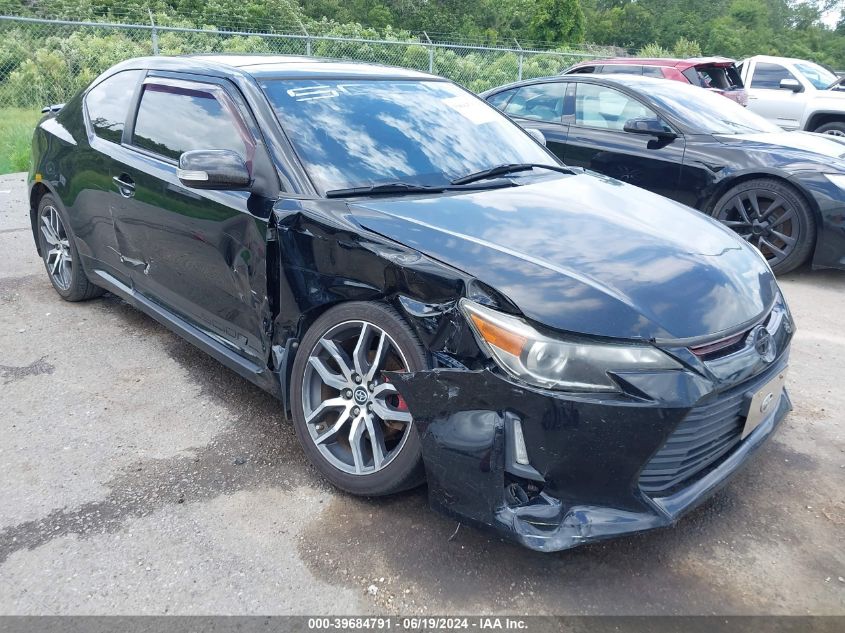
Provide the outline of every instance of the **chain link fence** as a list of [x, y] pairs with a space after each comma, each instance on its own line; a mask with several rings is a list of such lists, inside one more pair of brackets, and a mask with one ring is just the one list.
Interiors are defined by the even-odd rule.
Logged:
[[297, 33], [278, 33], [200, 29], [138, 24], [83, 22], [0, 16], [0, 108], [40, 108], [48, 104], [64, 102], [108, 67], [130, 57], [153, 55], [176, 55], [213, 52], [306, 55], [380, 63], [431, 72], [451, 79], [476, 92], [519, 79], [555, 74], [579, 60], [598, 56], [594, 52], [537, 50], [524, 50], [517, 44], [512, 48], [433, 42], [426, 35], [399, 40], [380, 40]]

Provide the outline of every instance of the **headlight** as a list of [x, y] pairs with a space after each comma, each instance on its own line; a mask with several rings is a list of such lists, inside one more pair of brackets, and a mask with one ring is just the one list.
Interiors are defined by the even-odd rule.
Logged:
[[845, 174], [824, 174], [827, 179], [833, 184], [841, 189], [845, 190]]
[[645, 344], [602, 344], [554, 338], [542, 334], [522, 319], [496, 311], [469, 300], [461, 299], [460, 306], [484, 348], [505, 371], [528, 384], [545, 388], [575, 391], [619, 391], [619, 386], [608, 376], [608, 371], [653, 370], [679, 369], [680, 365], [658, 349]]

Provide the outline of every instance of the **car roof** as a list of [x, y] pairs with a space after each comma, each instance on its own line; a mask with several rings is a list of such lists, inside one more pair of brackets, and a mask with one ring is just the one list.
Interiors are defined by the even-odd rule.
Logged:
[[756, 55], [748, 58], [743, 61], [753, 60], [765, 62], [786, 63], [807, 63], [809, 60], [797, 58], [772, 56], [768, 55]]
[[629, 74], [574, 74], [570, 75], [558, 75], [534, 78], [500, 86], [481, 93], [482, 98], [504, 90], [540, 83], [570, 82], [614, 84], [624, 87], [641, 88], [657, 85], [665, 85], [669, 80], [661, 78]]
[[[408, 69], [371, 63], [292, 55], [240, 54], [198, 54], [166, 59], [173, 60], [180, 60], [187, 66], [194, 64], [213, 67], [219, 70], [235, 71], [258, 78], [289, 78], [322, 76], [327, 77], [366, 78], [435, 79], [433, 75]], [[158, 67], [162, 58], [148, 58], [152, 61], [149, 67]], [[179, 62], [167, 62], [168, 70], [174, 70], [173, 65]]]
[[619, 65], [633, 65], [666, 66], [684, 69], [695, 66], [712, 64], [727, 65], [735, 63], [733, 59], [722, 57], [700, 57], [684, 59], [676, 58], [648, 58], [626, 57], [624, 58], [618, 58], [598, 59], [579, 63], [574, 66], [577, 67], [602, 64]]

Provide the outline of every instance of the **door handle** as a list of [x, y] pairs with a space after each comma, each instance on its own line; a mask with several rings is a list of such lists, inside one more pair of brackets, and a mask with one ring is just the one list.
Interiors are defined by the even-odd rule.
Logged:
[[113, 177], [113, 181], [116, 185], [121, 196], [127, 198], [134, 196], [135, 190], [135, 186], [134, 182], [126, 173]]

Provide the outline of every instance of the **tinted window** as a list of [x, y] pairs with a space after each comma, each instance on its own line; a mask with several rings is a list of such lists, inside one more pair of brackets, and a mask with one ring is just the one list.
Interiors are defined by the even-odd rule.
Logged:
[[210, 91], [186, 89], [148, 83], [144, 88], [135, 125], [132, 142], [136, 146], [173, 159], [178, 159], [182, 152], [198, 149], [230, 149], [247, 158], [244, 138], [233, 116]]
[[635, 74], [639, 75], [643, 74], [643, 67], [639, 65], [625, 64], [620, 64], [616, 65], [606, 65], [603, 67], [602, 74]]
[[94, 132], [97, 136], [116, 143], [120, 143], [128, 110], [132, 96], [143, 71], [137, 70], [119, 72], [102, 82], [90, 90], [85, 97], [85, 104], [90, 122]]
[[265, 80], [260, 84], [316, 187], [324, 191], [400, 181], [414, 184], [443, 185], [456, 178], [504, 163], [527, 162], [554, 163], [553, 158], [528, 135], [498, 110], [450, 82], [433, 80], [415, 81], [364, 79]]
[[697, 132], [716, 134], [738, 134], [782, 131], [778, 127], [733, 101], [716, 93], [678, 82], [653, 82], [648, 88], [649, 99], [661, 110], [683, 122]]
[[563, 101], [567, 83], [547, 83], [537, 85], [525, 86], [520, 88], [505, 108], [505, 112], [513, 116], [552, 122], [560, 122], [563, 112]]
[[503, 109], [504, 104], [512, 97], [516, 90], [511, 90], [506, 90], [491, 96], [487, 99], [490, 104], [500, 109]]
[[653, 77], [660, 78], [664, 78], [663, 72], [661, 67], [657, 66], [643, 66], [643, 75]]
[[576, 95], [576, 124], [591, 127], [617, 130], [621, 131], [627, 121], [637, 118], [656, 118], [656, 114], [638, 101], [614, 89], [603, 86], [588, 84], [578, 84]]
[[778, 64], [762, 63], [758, 62], [754, 69], [750, 87], [756, 88], [773, 89], [779, 89], [779, 84], [782, 79], [794, 79], [794, 76], [784, 67]]
[[590, 74], [596, 72], [597, 68], [600, 70], [601, 67], [589, 66], [580, 67], [572, 71], [572, 74]]

